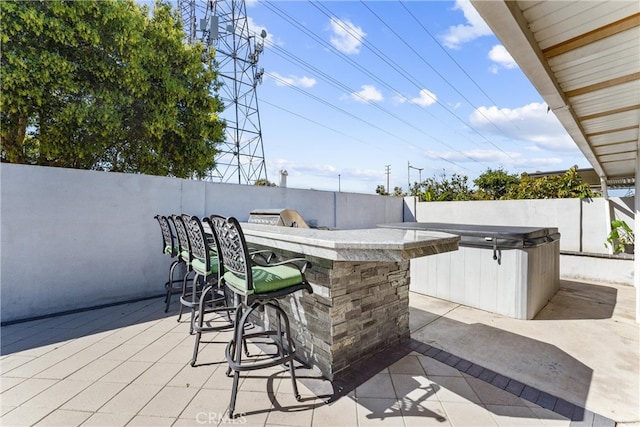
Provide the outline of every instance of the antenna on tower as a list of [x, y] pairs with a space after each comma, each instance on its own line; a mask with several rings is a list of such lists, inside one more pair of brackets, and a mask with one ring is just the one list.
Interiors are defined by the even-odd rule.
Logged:
[[263, 52], [265, 39], [268, 33], [263, 29], [259, 35], [252, 34], [248, 26], [245, 0], [178, 0], [178, 8], [189, 44], [201, 40], [207, 48], [213, 47], [215, 51], [215, 60], [221, 86], [218, 93], [225, 109], [219, 117], [226, 122], [225, 140], [218, 148], [218, 153], [215, 158], [215, 167], [210, 174], [210, 179], [222, 182], [236, 182], [240, 184], [253, 184], [258, 180], [267, 180], [256, 86], [262, 82], [264, 68], [258, 68], [259, 55]]

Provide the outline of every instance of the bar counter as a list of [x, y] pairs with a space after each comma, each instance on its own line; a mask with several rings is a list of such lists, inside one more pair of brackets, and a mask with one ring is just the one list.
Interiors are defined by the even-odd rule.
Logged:
[[364, 358], [391, 346], [409, 337], [409, 259], [457, 250], [460, 237], [443, 232], [378, 228], [354, 230], [332, 230], [283, 227], [243, 222], [242, 227], [247, 241], [251, 246], [269, 248], [282, 258], [304, 257], [314, 265], [305, 274], [313, 288], [313, 294], [299, 292], [284, 299], [282, 305], [289, 317], [298, 358], [307, 364], [320, 370], [323, 376], [330, 380], [338, 373]]

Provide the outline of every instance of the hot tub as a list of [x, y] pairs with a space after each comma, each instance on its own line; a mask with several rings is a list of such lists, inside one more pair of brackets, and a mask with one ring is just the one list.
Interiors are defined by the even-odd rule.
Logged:
[[411, 282], [409, 290], [518, 319], [532, 319], [557, 292], [559, 285], [559, 234], [556, 227], [521, 227], [415, 222], [378, 225], [382, 227], [419, 230], [441, 231], [461, 236], [459, 250], [429, 257], [411, 260], [410, 272]]

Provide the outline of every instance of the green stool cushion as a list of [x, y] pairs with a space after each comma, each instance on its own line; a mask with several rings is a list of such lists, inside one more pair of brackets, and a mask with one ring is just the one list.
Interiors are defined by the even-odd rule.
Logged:
[[218, 272], [219, 264], [217, 256], [210, 259], [210, 267], [211, 267], [210, 271], [206, 272], [206, 265], [204, 261], [198, 258], [194, 259], [191, 264], [194, 270], [200, 274], [204, 274], [208, 275], [213, 274]]
[[258, 294], [272, 292], [302, 283], [302, 276], [299, 270], [288, 266], [283, 265], [267, 267], [252, 266], [253, 283], [254, 291], [247, 291], [245, 279], [236, 275], [231, 272], [226, 272], [224, 275], [225, 282], [248, 295], [254, 293]]
[[[164, 253], [169, 255], [173, 252], [172, 251], [171, 245], [167, 245], [165, 248]], [[177, 253], [178, 251], [179, 250], [177, 245], [175, 245], [173, 250]]]

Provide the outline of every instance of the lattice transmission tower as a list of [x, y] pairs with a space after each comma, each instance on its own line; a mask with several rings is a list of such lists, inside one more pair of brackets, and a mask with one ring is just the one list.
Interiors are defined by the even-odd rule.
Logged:
[[209, 48], [215, 48], [215, 61], [222, 85], [219, 91], [219, 96], [225, 108], [220, 117], [227, 123], [225, 141], [219, 146], [215, 169], [210, 173], [210, 178], [222, 182], [236, 182], [240, 184], [253, 184], [259, 180], [267, 180], [267, 177], [256, 88], [262, 81], [264, 69], [258, 67], [258, 59], [263, 50], [266, 33], [263, 29], [260, 34], [252, 34], [247, 23], [245, 0], [177, 0], [178, 9], [189, 44], [201, 41]]

